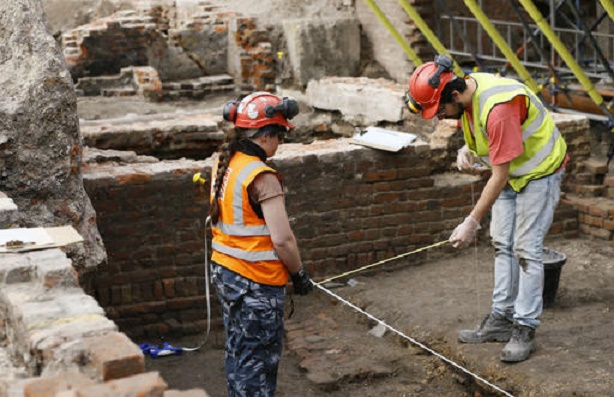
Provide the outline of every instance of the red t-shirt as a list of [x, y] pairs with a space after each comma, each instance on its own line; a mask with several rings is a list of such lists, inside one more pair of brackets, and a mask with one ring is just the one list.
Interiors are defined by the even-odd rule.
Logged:
[[[499, 104], [493, 108], [488, 116], [486, 130], [488, 135], [489, 147], [489, 157], [491, 165], [499, 165], [513, 160], [524, 152], [523, 143], [522, 131], [521, 127], [527, 116], [528, 110], [526, 101], [527, 97], [523, 95], [518, 95], [510, 101]], [[565, 159], [559, 169], [565, 165], [568, 159], [568, 154]], [[470, 124], [473, 128], [473, 123], [471, 119], [471, 112], [469, 111]]]
[[489, 145], [489, 157], [492, 165], [499, 165], [513, 160], [524, 152], [522, 132], [521, 126], [527, 116], [526, 96], [520, 95], [514, 98], [510, 101], [495, 106], [488, 117], [486, 130], [488, 135]]
[[[499, 165], [513, 160], [524, 152], [521, 126], [527, 115], [526, 96], [518, 95], [510, 101], [499, 104], [494, 107], [488, 117], [486, 129], [488, 135], [489, 147], [489, 157], [491, 165]], [[471, 107], [465, 110], [474, 136], [472, 114]]]

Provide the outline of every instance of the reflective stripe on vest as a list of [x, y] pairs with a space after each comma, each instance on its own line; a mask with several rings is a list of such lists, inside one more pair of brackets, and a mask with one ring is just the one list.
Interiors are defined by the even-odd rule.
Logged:
[[481, 131], [474, 139], [471, 133], [471, 127], [465, 114], [462, 119], [465, 140], [471, 150], [489, 165], [489, 146], [486, 126], [489, 114], [496, 105], [507, 102], [520, 95], [527, 97], [529, 101], [527, 117], [521, 126], [523, 142], [525, 152], [510, 162], [509, 182], [514, 190], [519, 191], [531, 180], [553, 173], [560, 165], [565, 157], [566, 145], [560, 133], [553, 120], [539, 99], [525, 86], [512, 79], [502, 78], [482, 73], [475, 73], [470, 76], [478, 83], [473, 100], [473, 107], [474, 131]]
[[248, 226], [244, 225], [235, 225], [224, 223], [220, 221], [216, 225], [225, 235], [240, 236], [265, 236], [270, 234], [268, 227], [265, 225]]
[[259, 251], [255, 252], [251, 251], [247, 251], [236, 248], [228, 247], [223, 245], [216, 242], [212, 242], [212, 248], [215, 250], [225, 254], [236, 258], [245, 260], [250, 262], [265, 261], [278, 260], [277, 252], [273, 251]]

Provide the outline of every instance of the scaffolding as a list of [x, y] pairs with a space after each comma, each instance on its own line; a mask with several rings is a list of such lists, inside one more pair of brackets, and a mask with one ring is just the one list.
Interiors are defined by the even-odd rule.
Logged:
[[[539, 92], [552, 108], [561, 112], [586, 114], [589, 118], [606, 122], [610, 128], [614, 128], [614, 66], [611, 61], [614, 53], [614, 23], [608, 12], [613, 0], [593, 0], [592, 4], [575, 0], [553, 0], [541, 1], [540, 6], [548, 12], [542, 13], [532, 0], [509, 0], [508, 4], [514, 9], [516, 15], [504, 20], [487, 18], [482, 11], [484, 0], [474, 1], [464, 0], [467, 7], [471, 9], [473, 16], [456, 15], [449, 10], [444, 0], [438, 0], [435, 4], [438, 17], [435, 29], [439, 38], [448, 51], [466, 68], [475, 71], [486, 71], [517, 76], [534, 88], [532, 81], [536, 81]], [[587, 4], [595, 9], [594, 15], [586, 15]], [[526, 78], [526, 70], [530, 70], [531, 79]], [[511, 54], [507, 48], [516, 49]], [[515, 62], [521, 63], [519, 68]]]
[[[442, 1], [439, 1], [437, 34], [450, 53], [460, 59], [472, 60], [476, 53], [488, 70], [499, 71], [509, 62], [496, 44], [484, 31], [482, 23], [476, 17], [456, 16], [446, 12], [447, 8], [441, 6]], [[599, 79], [607, 77], [605, 68], [600, 61], [599, 52], [611, 55], [614, 51], [614, 28], [610, 34], [594, 30], [603, 23], [612, 23], [606, 12], [602, 12], [591, 25], [590, 36], [579, 26], [569, 26], [572, 21], [564, 17], [560, 9], [568, 2], [551, 0], [551, 8], [557, 12], [551, 12], [547, 19], [551, 28], [574, 56], [589, 77]], [[549, 74], [548, 63], [554, 66], [557, 73], [562, 76], [574, 75], [542, 32], [539, 26], [534, 23], [524, 25], [521, 21], [497, 20], [490, 19], [492, 23], [513, 49], [514, 44], [520, 42], [516, 54], [526, 67]], [[530, 51], [526, 48], [531, 45], [543, 49], [547, 49], [547, 53], [540, 54], [539, 51]], [[599, 47], [606, 49], [599, 51], [589, 43], [589, 37], [593, 37]], [[470, 40], [471, 36], [481, 40]], [[548, 55], [548, 59], [542, 59], [543, 55]], [[561, 19], [566, 26], [560, 26]], [[475, 47], [470, 44], [477, 43]]]
[[[435, 53], [445, 53], [451, 55], [463, 73], [486, 71], [515, 77], [524, 82], [545, 100], [551, 108], [562, 112], [586, 114], [589, 118], [606, 122], [609, 128], [614, 132], [614, 24], [614, 0], [464, 0], [464, 9], [462, 2], [449, 0], [436, 0], [433, 4], [436, 16], [431, 26], [427, 26], [408, 0], [397, 0], [411, 20], [421, 31]], [[492, 12], [493, 7], [505, 6], [515, 11], [501, 19], [491, 19], [486, 13], [486, 4]], [[377, 7], [374, 0], [365, 0], [372, 8]], [[426, 60], [418, 60], [416, 66]]]

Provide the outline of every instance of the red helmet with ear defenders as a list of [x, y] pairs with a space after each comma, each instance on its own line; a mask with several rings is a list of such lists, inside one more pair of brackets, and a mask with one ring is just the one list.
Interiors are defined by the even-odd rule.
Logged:
[[233, 123], [237, 127], [252, 129], [258, 129], [268, 125], [276, 124], [292, 129], [296, 127], [288, 121], [298, 114], [299, 110], [297, 102], [293, 99], [285, 97], [281, 99], [274, 95], [267, 92], [257, 92], [247, 96], [240, 101], [230, 101], [224, 106], [223, 113], [224, 119]]
[[421, 112], [422, 118], [426, 119], [430, 119], [437, 113], [441, 99], [441, 95], [447, 83], [451, 81], [455, 76], [453, 72], [453, 63], [452, 59], [444, 55], [438, 55], [434, 62], [428, 62], [418, 67], [411, 76], [409, 84], [409, 90], [405, 95], [405, 102], [411, 112], [417, 114]]

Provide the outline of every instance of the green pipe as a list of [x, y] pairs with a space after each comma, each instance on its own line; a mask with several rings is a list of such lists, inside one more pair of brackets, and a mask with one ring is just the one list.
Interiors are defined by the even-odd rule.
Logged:
[[[601, 107], [603, 102], [603, 98], [595, 88], [593, 84], [575, 60], [571, 53], [567, 50], [565, 46], [547, 22], [541, 13], [534, 4], [532, 0], [518, 0], [525, 9], [529, 15], [535, 22], [571, 70], [580, 83], [594, 102]], [[608, 112], [609, 118], [612, 114]]]
[[[409, 17], [411, 18], [422, 33], [431, 44], [438, 54], [445, 54], [451, 57], [447, 51], [445, 47], [434, 33], [429, 27], [419, 13], [415, 9], [414, 7], [409, 4], [407, 0], [398, 0], [399, 4], [403, 7]], [[454, 69], [457, 75], [464, 76], [464, 73], [461, 67], [454, 60]]]
[[614, 20], [614, 2], [611, 1], [613, 0], [600, 0], [601, 3], [603, 7], [606, 11], [612, 20]]
[[365, 3], [371, 8], [373, 12], [380, 20], [389, 31], [396, 40], [401, 46], [405, 52], [412, 61], [416, 67], [421, 65], [423, 62], [411, 48], [400, 34], [373, 0], [365, 0]]
[[529, 72], [520, 61], [512, 49], [508, 45], [505, 40], [490, 21], [488, 17], [481, 9], [478, 5], [475, 0], [464, 0], [464, 2], [480, 23], [506, 58], [512, 65], [522, 79], [532, 91], [537, 94], [541, 91], [538, 85], [531, 76]]

